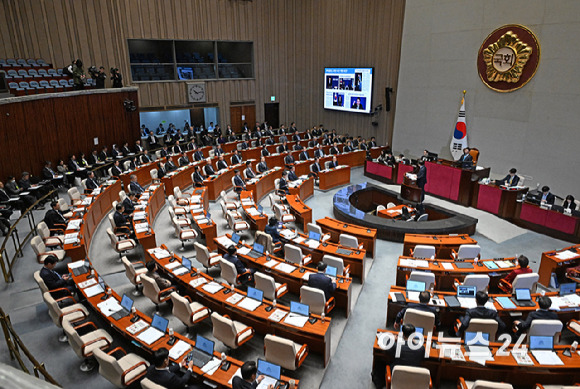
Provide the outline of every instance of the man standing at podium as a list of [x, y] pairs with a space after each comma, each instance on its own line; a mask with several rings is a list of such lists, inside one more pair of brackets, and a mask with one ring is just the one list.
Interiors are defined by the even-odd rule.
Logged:
[[424, 189], [427, 182], [425, 161], [424, 163], [423, 159], [418, 161], [419, 169], [417, 176], [417, 185], [421, 190], [421, 195], [420, 202], [423, 203], [425, 195], [425, 189]]

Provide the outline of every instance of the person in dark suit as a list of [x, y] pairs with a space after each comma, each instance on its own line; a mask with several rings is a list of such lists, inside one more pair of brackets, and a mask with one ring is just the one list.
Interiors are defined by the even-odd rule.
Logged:
[[227, 248], [227, 253], [222, 258], [230, 262], [235, 266], [238, 276], [245, 274], [247, 274], [239, 279], [239, 281], [244, 284], [249, 283], [253, 283], [254, 280], [253, 275], [256, 269], [247, 269], [242, 261], [237, 257], [236, 252], [237, 252], [236, 247], [232, 245]]
[[298, 180], [298, 177], [295, 172], [295, 166], [291, 166], [288, 172], [288, 180], [292, 182]]
[[251, 179], [255, 177], [256, 177], [256, 175], [252, 168], [251, 161], [247, 161], [246, 164], [246, 168], [245, 173], [246, 179]]
[[364, 105], [361, 103], [361, 99], [359, 98], [356, 99], [356, 100], [351, 106], [352, 109], [358, 109], [362, 110], [364, 109]]
[[144, 164], [151, 162], [152, 162], [152, 160], [149, 154], [148, 150], [144, 150], [143, 154], [141, 156], [141, 163]]
[[244, 181], [240, 175], [240, 171], [237, 169], [233, 172], [235, 173], [234, 180], [234, 189], [236, 193], [240, 194], [242, 190], [246, 190], [246, 186]]
[[99, 155], [96, 149], [92, 151], [91, 155], [89, 155], [88, 159], [88, 163], [91, 165], [95, 165], [100, 162], [101, 162]]
[[[156, 136], [152, 133], [148, 135], [149, 150], [154, 149], [158, 147], [159, 143]], [[145, 150], [143, 148], [139, 141], [137, 141], [134, 149], [136, 154], [141, 153]]]
[[335, 154], [332, 158], [332, 159], [329, 164], [329, 169], [331, 169], [335, 168], [339, 166], [336, 155]]
[[244, 139], [240, 144], [240, 148], [241, 150], [245, 150], [249, 148], [248, 144]]
[[486, 308], [485, 305], [488, 300], [488, 294], [482, 291], [478, 291], [475, 296], [477, 307], [473, 308], [467, 310], [465, 315], [461, 319], [456, 332], [456, 336], [458, 336], [468, 329], [469, 325], [471, 319], [475, 318], [488, 319], [492, 319], [498, 322], [498, 332], [503, 333], [506, 328], [505, 324], [498, 315], [497, 311]]
[[287, 142], [283, 142], [281, 146], [280, 144], [277, 148], [277, 152], [279, 153], [283, 153], [287, 151], [288, 151], [288, 147], [286, 143]]
[[270, 155], [270, 153], [267, 148], [267, 145], [264, 145], [262, 148], [261, 152], [261, 156], [266, 157]]
[[207, 164], [204, 167], [204, 172], [206, 176], [208, 176], [215, 175], [215, 171], [211, 163], [211, 159], [209, 158], [206, 159]]
[[130, 191], [135, 193], [138, 197], [144, 192], [144, 188], [137, 182], [137, 176], [133, 174], [130, 177], [130, 182], [129, 187]]
[[347, 141], [346, 145], [343, 148], [343, 153], [349, 152], [353, 151], [353, 148], [351, 144], [351, 141]]
[[218, 157], [218, 161], [216, 165], [218, 170], [227, 169], [228, 167], [227, 162], [224, 160], [223, 155], [221, 155]]
[[180, 167], [183, 166], [187, 166], [191, 163], [190, 162], [184, 151], [183, 153], [182, 151], [181, 156], [178, 161]]
[[165, 165], [165, 172], [168, 173], [177, 170], [177, 167], [173, 161], [173, 157], [169, 156]]
[[517, 185], [519, 181], [519, 176], [516, 175], [517, 171], [515, 168], [513, 168], [509, 170], [509, 174], [506, 175], [503, 179], [499, 180], [494, 180], [493, 183], [497, 185], [504, 185], [510, 187], [517, 186]]
[[179, 142], [180, 141], [176, 141], [175, 145], [173, 147], [173, 154], [177, 155], [182, 154], [183, 150]]
[[288, 181], [288, 171], [284, 171], [282, 176], [280, 179], [278, 186], [278, 191], [281, 192], [279, 193], [290, 194], [287, 179]]
[[319, 158], [325, 157], [324, 156], [324, 150], [322, 148], [322, 144], [318, 144], [317, 148], [314, 153], [314, 157]]
[[299, 159], [302, 161], [305, 161], [309, 159], [308, 151], [305, 149], [301, 151], [299, 155]]
[[9, 176], [7, 182], [4, 187], [5, 191], [6, 191], [10, 198], [21, 198], [22, 201], [17, 204], [21, 206], [20, 210], [23, 211], [31, 206], [36, 201], [35, 197], [29, 194], [21, 195], [25, 190], [18, 185], [16, 181], [14, 176]]
[[319, 162], [319, 158], [315, 158], [315, 160], [313, 164], [311, 165], [311, 169], [312, 175], [317, 178], [320, 171], [321, 171], [321, 167]]
[[50, 205], [51, 205], [51, 209], [47, 211], [45, 215], [44, 220], [50, 230], [66, 230], [67, 224], [67, 220], [60, 209], [60, 204], [56, 201], [52, 201]]
[[298, 142], [294, 145], [293, 149], [294, 151], [298, 151], [303, 150], [303, 146], [299, 143], [301, 142]]
[[132, 228], [132, 225], [128, 217], [124, 215], [124, 207], [123, 203], [118, 203], [116, 207], [113, 215], [113, 219], [115, 223], [116, 227], [116, 232], [129, 234], [132, 239], [136, 238]]
[[[439, 316], [436, 308], [428, 305], [429, 301], [431, 297], [429, 291], [424, 291], [419, 294], [419, 303], [409, 302], [402, 310], [398, 312], [395, 319], [394, 327], [397, 331], [402, 323], [406, 310], [410, 308], [426, 312], [432, 312], [435, 316], [435, 324], [437, 328], [440, 325]], [[424, 329], [425, 333], [433, 329]]]
[[287, 154], [284, 158], [284, 161], [285, 165], [289, 166], [294, 164], [295, 163], [295, 159], [294, 158], [291, 154]]
[[159, 152], [161, 157], [164, 158], [168, 156], [169, 154], [168, 148], [167, 146], [163, 146], [163, 147]]
[[195, 149], [197, 150], [193, 153], [193, 157], [195, 161], [200, 161], [204, 159], [204, 157], [203, 152], [199, 149]]
[[[246, 361], [242, 366], [240, 370], [241, 372], [241, 376], [235, 376], [232, 380], [232, 389], [256, 389], [264, 377], [262, 375], [256, 378], [257, 370], [256, 362], [252, 361]], [[268, 385], [267, 389], [273, 389], [273, 385]]]
[[538, 298], [539, 310], [529, 313], [527, 317], [524, 321], [515, 320], [513, 324], [516, 331], [516, 335], [518, 336], [522, 333], [528, 330], [534, 320], [559, 320], [558, 314], [554, 311], [550, 311], [549, 308], [551, 307], [552, 301], [548, 296], [541, 296]]
[[218, 144], [216, 148], [214, 150], [214, 155], [217, 156], [222, 156], [220, 155], [224, 154], [224, 150], [222, 149], [221, 145]]
[[102, 149], [101, 153], [99, 155], [99, 159], [104, 162], [105, 161], [110, 158], [108, 153], [108, 149], [105, 145]]
[[202, 174], [201, 173], [200, 168], [197, 164], [194, 169], [194, 173], [192, 175], [193, 180], [193, 184], [197, 187], [199, 187], [203, 186], [204, 178]]
[[463, 149], [463, 153], [461, 157], [458, 160], [462, 168], [469, 169], [473, 168], [473, 158], [470, 154], [470, 149], [467, 147]]
[[[53, 290], [57, 289], [64, 288], [68, 289], [71, 294], [77, 291], [74, 281], [69, 274], [64, 274], [62, 275], [55, 271], [54, 269], [58, 261], [57, 257], [53, 255], [48, 255], [44, 260], [43, 267], [40, 271], [40, 276], [46, 285], [49, 290]], [[64, 292], [65, 296], [68, 293]]]
[[257, 166], [257, 169], [260, 174], [265, 172], [269, 170], [267, 165], [266, 162], [265, 157], [262, 156]]
[[300, 135], [297, 133], [295, 133], [292, 138], [293, 140], [294, 141], [299, 142], [301, 139]]
[[231, 163], [232, 165], [236, 165], [242, 163], [242, 158], [237, 149], [235, 149], [231, 158]]
[[420, 160], [421, 161], [418, 161], [419, 166], [419, 170], [417, 174], [417, 185], [421, 190], [421, 198], [420, 200], [421, 204], [424, 200], [425, 194], [425, 186], [427, 182], [427, 170], [424, 161]]
[[274, 244], [281, 242], [281, 239], [278, 230], [277, 226], [278, 222], [276, 218], [272, 217], [269, 220], [268, 225], [265, 227], [264, 232], [270, 235]]
[[334, 142], [332, 147], [331, 147], [329, 151], [331, 155], [335, 155], [340, 154], [340, 152], [337, 146], [337, 144], [338, 143]]
[[113, 167], [111, 169], [111, 175], [114, 177], [120, 177], [123, 172], [120, 166], [120, 162], [119, 160], [115, 160]]
[[[187, 363], [185, 357], [180, 366], [177, 364], [170, 364], [169, 355], [169, 350], [163, 347], [153, 352], [153, 363], [148, 367], [146, 377], [151, 381], [165, 388], [172, 389], [190, 389], [193, 387], [188, 385], [188, 384], [192, 377], [193, 360]], [[186, 372], [182, 375], [178, 374], [180, 371], [180, 367], [186, 368]]]
[[369, 144], [369, 148], [373, 148], [378, 146], [376, 141], [375, 138], [376, 137], [371, 137], [371, 140], [367, 143]]
[[4, 209], [9, 209], [10, 205], [17, 209], [21, 211], [22, 211], [26, 208], [22, 200], [13, 200], [11, 201], [12, 198], [5, 189], [4, 187], [4, 183], [0, 181], [0, 203], [1, 205], [7, 207]]
[[129, 192], [126, 197], [123, 201], [122, 203], [124, 207], [124, 214], [128, 216], [133, 214], [135, 210], [136, 201], [136, 197], [135, 193], [131, 192]]
[[563, 208], [566, 209], [570, 209], [570, 211], [572, 211], [576, 209], [576, 205], [574, 197], [571, 195], [567, 195], [562, 205]]
[[310, 287], [319, 289], [323, 291], [327, 302], [332, 296], [336, 288], [336, 283], [329, 277], [324, 274], [327, 266], [324, 262], [320, 261], [317, 266], [318, 273], [313, 273], [309, 275], [308, 282], [308, 286]]
[[541, 190], [542, 192], [541, 205], [554, 205], [555, 201], [555, 195], [551, 194], [550, 192], [550, 188], [547, 186], [543, 186]]

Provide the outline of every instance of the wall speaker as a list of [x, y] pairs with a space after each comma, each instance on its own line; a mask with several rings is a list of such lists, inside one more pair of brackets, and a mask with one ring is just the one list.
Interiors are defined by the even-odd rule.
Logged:
[[390, 93], [393, 92], [393, 89], [389, 87], [386, 87], [385, 92], [385, 109], [388, 113], [390, 111], [391, 107]]

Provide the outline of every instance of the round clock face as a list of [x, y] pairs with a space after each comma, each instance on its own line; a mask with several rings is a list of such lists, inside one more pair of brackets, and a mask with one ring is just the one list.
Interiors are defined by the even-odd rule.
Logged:
[[189, 97], [190, 101], [195, 102], [205, 102], [206, 98], [206, 96], [205, 85], [201, 84], [194, 84], [189, 86]]

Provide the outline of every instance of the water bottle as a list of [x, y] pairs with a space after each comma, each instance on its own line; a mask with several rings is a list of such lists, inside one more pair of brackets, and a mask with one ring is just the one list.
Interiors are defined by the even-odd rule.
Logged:
[[276, 306], [277, 303], [275, 298], [272, 302], [272, 306], [275, 310]]

